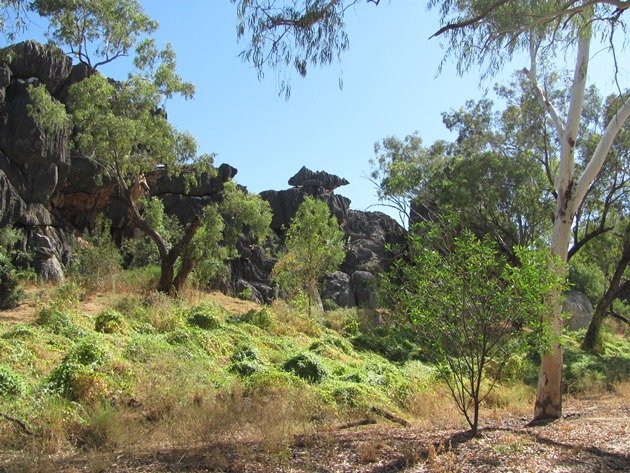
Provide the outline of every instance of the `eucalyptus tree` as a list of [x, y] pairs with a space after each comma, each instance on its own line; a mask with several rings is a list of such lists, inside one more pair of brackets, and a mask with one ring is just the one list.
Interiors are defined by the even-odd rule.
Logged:
[[144, 36], [153, 34], [158, 29], [158, 23], [150, 18], [144, 11], [138, 0], [101, 0], [97, 1], [75, 0], [33, 0], [30, 8], [49, 20], [48, 36], [52, 43], [68, 48], [67, 52], [92, 70], [117, 59], [129, 55]]
[[533, 151], [538, 144], [532, 137], [543, 134], [532, 134], [529, 121], [536, 112], [521, 104], [509, 104], [505, 110], [497, 111], [491, 101], [485, 99], [477, 102], [469, 101], [460, 109], [443, 113], [443, 120], [447, 128], [457, 135], [453, 142], [440, 141], [427, 148], [423, 147], [417, 133], [407, 137], [402, 141], [390, 136], [375, 146], [376, 157], [370, 161], [373, 167], [372, 178], [377, 187], [379, 198], [400, 209], [407, 211], [410, 225], [416, 222], [440, 220], [447, 215], [456, 215], [460, 228], [473, 232], [478, 238], [491, 238], [503, 255], [514, 264], [516, 260], [516, 246], [532, 246], [543, 240], [548, 231], [553, 199], [544, 169], [537, 160]]
[[[459, 73], [467, 72], [474, 66], [480, 66], [487, 76], [499, 70], [518, 53], [525, 52], [529, 57], [528, 77], [541, 105], [552, 120], [560, 147], [556, 192], [557, 196], [550, 248], [561, 263], [550, 269], [565, 275], [572, 224], [579, 206], [599, 173], [615, 138], [623, 124], [630, 115], [630, 95], [619, 92], [619, 105], [609, 120], [593, 153], [583, 170], [577, 175], [574, 156], [579, 132], [590, 57], [591, 40], [597, 34], [610, 39], [614, 59], [616, 55], [613, 45], [616, 31], [625, 31], [624, 14], [630, 5], [626, 0], [558, 1], [525, 2], [510, 0], [456, 2], [440, 0], [431, 0], [428, 5], [439, 10], [444, 25], [435, 33], [447, 43], [446, 58], [455, 57]], [[351, 6], [357, 4], [359, 0], [313, 0], [291, 1], [257, 0], [233, 0], [238, 4], [239, 36], [249, 35], [249, 44], [243, 56], [252, 61], [259, 71], [268, 66], [294, 66], [301, 75], [305, 75], [309, 64], [328, 64], [350, 46], [344, 27], [344, 13]], [[536, 419], [560, 417], [562, 412], [562, 348], [558, 342], [542, 357], [535, 411]], [[559, 107], [545, 92], [543, 59], [552, 57], [561, 48], [575, 51], [573, 75], [564, 116], [559, 113]], [[557, 336], [562, 332], [561, 294], [557, 291], [549, 294], [549, 303], [556, 308], [549, 320]]]
[[[224, 188], [225, 209], [211, 204], [201, 210], [177, 232], [167, 232], [151, 212], [145, 214], [141, 209], [139, 185], [145, 183], [144, 174], [160, 168], [166, 173], [182, 175], [191, 187], [201, 173], [215, 174], [212, 155], [198, 156], [196, 142], [190, 134], [180, 132], [166, 120], [165, 103], [175, 95], [192, 98], [195, 88], [177, 74], [175, 53], [170, 45], [160, 50], [151, 36], [158, 24], [149, 18], [137, 0], [36, 0], [30, 4], [32, 9], [49, 18], [50, 26], [48, 36], [52, 43], [62, 48], [87, 67], [87, 77], [71, 86], [67, 102], [68, 117], [59, 117], [59, 107], [40, 97], [36, 102], [36, 117], [44, 122], [61, 123], [68, 118], [73, 127], [73, 142], [83, 156], [94, 163], [101, 180], [107, 179], [114, 184], [117, 193], [127, 206], [131, 222], [153, 241], [158, 250], [161, 272], [157, 290], [173, 294], [179, 291], [196, 264], [203, 259], [227, 258], [234, 255], [225, 248], [235, 244], [233, 236], [248, 228], [254, 240], [262, 240], [271, 219], [270, 212], [260, 200], [229, 183]], [[124, 80], [114, 81], [106, 78], [98, 72], [98, 68], [123, 56], [133, 56], [133, 69]], [[242, 216], [234, 216], [234, 208], [245, 210]], [[33, 89], [32, 98], [39, 97]]]
[[490, 393], [502, 376], [504, 368], [513, 354], [548, 343], [542, 318], [548, 308], [544, 303], [544, 296], [551, 288], [562, 287], [562, 280], [547, 270], [549, 255], [547, 251], [516, 248], [516, 264], [510, 264], [488, 238], [479, 239], [469, 231], [455, 228], [455, 218], [446, 222], [440, 221], [421, 224], [423, 231], [412, 235], [409, 243], [411, 251], [404, 259], [396, 261], [382, 282], [382, 296], [385, 302], [398, 313], [412, 330], [423, 349], [423, 354], [434, 362], [437, 372], [447, 385], [458, 409], [464, 415], [473, 435], [477, 435], [481, 403]]
[[290, 224], [285, 241], [286, 251], [274, 266], [273, 273], [274, 278], [283, 289], [295, 292], [305, 291], [308, 298], [308, 313], [310, 317], [312, 310], [312, 302], [317, 291], [317, 284], [324, 275], [338, 269], [345, 257], [343, 242], [343, 233], [335, 216], [331, 214], [330, 210], [326, 202], [307, 196], [298, 209]]

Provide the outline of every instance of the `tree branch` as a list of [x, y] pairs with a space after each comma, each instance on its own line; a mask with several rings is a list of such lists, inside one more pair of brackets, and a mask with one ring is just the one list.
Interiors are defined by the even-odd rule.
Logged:
[[492, 4], [485, 9], [478, 15], [474, 17], [464, 20], [448, 24], [444, 26], [437, 31], [428, 38], [430, 39], [439, 36], [448, 31], [457, 29], [461, 29], [479, 22], [487, 17], [491, 13], [500, 7], [509, 2], [509, 0], [497, 0]]

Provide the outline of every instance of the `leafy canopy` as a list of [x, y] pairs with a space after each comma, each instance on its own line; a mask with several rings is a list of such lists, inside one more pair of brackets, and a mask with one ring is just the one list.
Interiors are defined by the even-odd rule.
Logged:
[[561, 286], [561, 278], [549, 270], [549, 251], [530, 250], [520, 247], [516, 249], [518, 264], [509, 264], [489, 239], [480, 239], [468, 231], [454, 231], [454, 216], [447, 225], [429, 224], [421, 226], [410, 237], [410, 250], [407, 258], [396, 261], [381, 284], [381, 294], [388, 307], [412, 329], [426, 356], [434, 362], [440, 375], [448, 385], [459, 409], [476, 434], [480, 404], [501, 377], [502, 370], [512, 355], [533, 347], [544, 347], [548, 343], [546, 326], [541, 323], [547, 310], [544, 300], [549, 291]]
[[286, 236], [286, 252], [276, 264], [273, 270], [274, 279], [278, 282], [280, 286], [289, 292], [295, 294], [300, 291], [306, 291], [309, 298], [309, 313], [311, 300], [316, 291], [317, 283], [325, 274], [336, 270], [343, 261], [345, 256], [343, 244], [343, 234], [336, 219], [331, 213], [326, 202], [307, 196], [292, 220]]
[[152, 34], [159, 25], [146, 15], [140, 3], [136, 0], [101, 0], [97, 1], [81, 0], [35, 0], [31, 7], [41, 15], [47, 17], [50, 23], [49, 38], [53, 44], [67, 46], [71, 55], [93, 69], [127, 55], [142, 36]]

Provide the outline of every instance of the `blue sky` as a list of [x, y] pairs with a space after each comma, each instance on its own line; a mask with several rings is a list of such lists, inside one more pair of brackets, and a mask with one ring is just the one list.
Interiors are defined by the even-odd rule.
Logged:
[[[479, 99], [495, 81], [480, 84], [476, 70], [457, 78], [453, 65], [447, 65], [439, 77], [435, 77], [443, 52], [438, 40], [428, 38], [439, 26], [437, 15], [426, 11], [424, 2], [416, 0], [398, 0], [378, 6], [360, 4], [346, 16], [351, 47], [339, 63], [319, 70], [310, 70], [306, 79], [294, 77], [291, 97], [288, 101], [278, 95], [277, 75], [270, 70], [261, 82], [252, 67], [237, 58], [244, 45], [236, 43], [236, 7], [227, 0], [188, 0], [184, 2], [166, 2], [162, 0], [143, 0], [142, 4], [149, 15], [161, 23], [156, 38], [161, 42], [171, 42], [177, 54], [180, 75], [196, 84], [197, 94], [192, 101], [175, 100], [167, 105], [169, 119], [181, 130], [188, 130], [197, 138], [202, 152], [217, 153], [216, 164], [227, 162], [238, 169], [237, 181], [254, 192], [288, 187], [287, 181], [303, 164], [314, 170], [325, 170], [349, 179], [350, 184], [337, 191], [351, 199], [353, 208], [365, 209], [377, 202], [373, 185], [363, 177], [369, 172], [374, 143], [389, 135], [404, 136], [417, 130], [427, 144], [450, 136], [441, 123], [441, 112], [462, 106], [467, 99]], [[601, 90], [612, 90], [610, 65], [596, 63], [590, 68]], [[628, 86], [630, 65], [624, 51], [620, 56], [622, 60], [622, 85]], [[494, 80], [505, 82], [513, 71], [528, 65], [523, 62], [507, 66], [503, 74]], [[102, 72], [123, 76], [126, 63], [122, 62]], [[40, 36], [35, 24], [25, 37]], [[340, 76], [345, 84], [341, 91], [338, 85]]]

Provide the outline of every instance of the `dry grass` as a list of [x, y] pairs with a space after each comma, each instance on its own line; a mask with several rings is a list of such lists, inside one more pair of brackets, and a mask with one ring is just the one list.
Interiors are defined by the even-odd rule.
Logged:
[[321, 327], [317, 320], [318, 315], [313, 315], [310, 317], [306, 314], [302, 314], [297, 311], [286, 302], [280, 299], [276, 299], [271, 305], [271, 309], [276, 319], [276, 323], [273, 328], [273, 331], [280, 335], [290, 336], [301, 333], [311, 337], [318, 337], [321, 333]]
[[356, 453], [358, 457], [360, 463], [374, 463], [378, 462], [383, 455], [389, 448], [383, 441], [369, 440], [364, 442], [359, 443], [356, 448]]
[[618, 383], [614, 386], [614, 391], [619, 397], [627, 399], [630, 399], [630, 381], [626, 381]]
[[406, 403], [407, 410], [416, 418], [416, 423], [421, 429], [439, 426], [445, 429], [462, 427], [464, 423], [462, 416], [452, 399], [451, 394], [447, 387], [437, 384], [426, 390], [409, 397]]
[[260, 305], [250, 301], [243, 300], [228, 296], [218, 291], [209, 292], [193, 288], [188, 288], [181, 294], [180, 298], [188, 305], [199, 305], [208, 302], [214, 303], [222, 307], [230, 313], [239, 315], [246, 313], [251, 310], [260, 310]]

